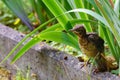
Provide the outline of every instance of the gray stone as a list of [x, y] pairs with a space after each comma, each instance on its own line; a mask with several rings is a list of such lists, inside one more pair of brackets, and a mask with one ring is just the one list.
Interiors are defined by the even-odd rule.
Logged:
[[[20, 59], [15, 62], [15, 64], [11, 65], [10, 62], [13, 57], [14, 56], [16, 52], [4, 63], [1, 65], [9, 69], [14, 73], [16, 72], [17, 68], [18, 68], [25, 71], [26, 70], [27, 70], [29, 66], [30, 68], [31, 73], [33, 73], [37, 74], [38, 78], [38, 80], [120, 80], [120, 78], [119, 77], [112, 74], [108, 72], [94, 74], [90, 74], [90, 67], [85, 67], [81, 69], [81, 66], [82, 62], [79, 62], [78, 59], [72, 56], [67, 54], [64, 52], [54, 49], [50, 47], [46, 44], [42, 42], [41, 42], [26, 52]], [[12, 48], [22, 39], [25, 35], [14, 30], [1, 24], [0, 25], [0, 61], [2, 61]], [[67, 57], [66, 59], [64, 58]]]

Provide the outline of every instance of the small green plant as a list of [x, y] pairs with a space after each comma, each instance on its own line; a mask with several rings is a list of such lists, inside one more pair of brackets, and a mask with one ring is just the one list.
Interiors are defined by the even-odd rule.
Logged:
[[[17, 72], [15, 76], [15, 80], [31, 80], [35, 77], [32, 75], [31, 75], [29, 66], [26, 71], [24, 71], [20, 69], [16, 66], [17, 70]], [[36, 75], [34, 80], [38, 79], [37, 78], [37, 77]]]
[[18, 70], [16, 76], [16, 80], [25, 80], [20, 70]]

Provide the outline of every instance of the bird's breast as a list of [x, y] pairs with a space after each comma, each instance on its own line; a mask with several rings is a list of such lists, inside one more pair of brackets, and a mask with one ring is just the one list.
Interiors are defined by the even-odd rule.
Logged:
[[79, 39], [79, 43], [82, 53], [83, 53], [89, 57], [95, 57], [97, 55], [98, 51], [96, 47], [93, 43], [90, 42], [85, 39], [81, 39], [83, 40]]

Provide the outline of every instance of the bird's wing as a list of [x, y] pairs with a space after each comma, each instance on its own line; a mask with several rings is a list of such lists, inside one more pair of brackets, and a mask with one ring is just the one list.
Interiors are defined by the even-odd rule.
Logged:
[[104, 51], [104, 40], [95, 33], [90, 33], [86, 34], [88, 35], [88, 41], [92, 42], [96, 47], [100, 53], [103, 53]]

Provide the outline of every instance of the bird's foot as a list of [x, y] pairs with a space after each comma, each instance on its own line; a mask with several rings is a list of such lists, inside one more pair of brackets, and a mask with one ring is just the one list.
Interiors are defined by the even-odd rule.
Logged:
[[83, 64], [82, 65], [80, 68], [80, 69], [87, 66], [89, 63], [90, 65], [90, 58], [88, 61]]
[[100, 72], [98, 68], [94, 68], [92, 71], [93, 74], [98, 74], [96, 73]]

